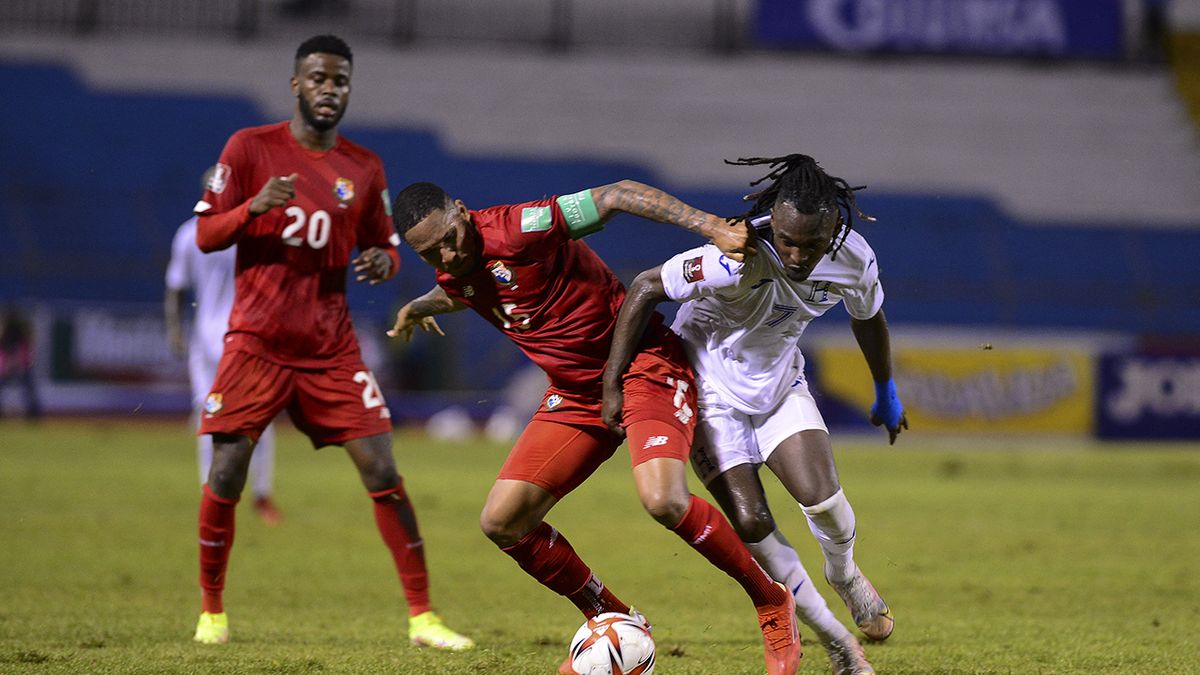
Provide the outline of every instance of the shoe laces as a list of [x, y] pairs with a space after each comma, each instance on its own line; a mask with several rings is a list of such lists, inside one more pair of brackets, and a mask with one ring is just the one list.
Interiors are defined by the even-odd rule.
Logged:
[[773, 651], [791, 645], [794, 641], [794, 635], [791, 629], [790, 616], [781, 609], [778, 609], [759, 614], [760, 628], [767, 643]]

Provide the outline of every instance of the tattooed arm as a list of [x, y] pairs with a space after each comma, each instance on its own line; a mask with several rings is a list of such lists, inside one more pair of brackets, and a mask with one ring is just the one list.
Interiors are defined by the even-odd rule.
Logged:
[[709, 238], [730, 258], [741, 262], [746, 254], [754, 255], [755, 251], [749, 230], [744, 223], [732, 223], [721, 217], [696, 209], [662, 190], [631, 180], [623, 180], [615, 183], [591, 189], [591, 195], [602, 223], [618, 213], [624, 212], [654, 221], [675, 225]]
[[446, 336], [432, 316], [463, 310], [466, 306], [449, 297], [441, 287], [436, 285], [425, 294], [408, 302], [398, 312], [393, 328], [386, 332], [389, 337], [401, 337], [407, 342], [411, 340], [414, 330], [419, 327], [426, 332], [435, 332], [439, 335]]

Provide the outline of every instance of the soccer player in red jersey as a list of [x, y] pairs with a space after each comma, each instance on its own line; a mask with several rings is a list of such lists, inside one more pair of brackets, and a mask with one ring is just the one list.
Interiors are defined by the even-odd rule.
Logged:
[[200, 581], [203, 607], [194, 640], [211, 644], [229, 641], [229, 627], [222, 600], [228, 559], [234, 536], [234, 515], [255, 442], [266, 425], [284, 408], [315, 446], [343, 445], [374, 503], [376, 524], [393, 557], [409, 605], [411, 642], [455, 651], [472, 647], [473, 641], [446, 628], [431, 609], [422, 540], [392, 454], [390, 415], [372, 373], [363, 363], [345, 300], [346, 270], [355, 246], [361, 253], [352, 261], [357, 280], [378, 284], [394, 275], [399, 265], [382, 163], [374, 153], [338, 135], [337, 126], [350, 100], [352, 53], [343, 40], [326, 34], [305, 40], [296, 53], [291, 89], [298, 103], [290, 121], [240, 130], [228, 142], [198, 206], [197, 245], [206, 252], [237, 245], [235, 298], [216, 379], [204, 405], [200, 433], [213, 436], [213, 459], [199, 509]]
[[[601, 417], [602, 375], [625, 290], [616, 276], [580, 238], [598, 230], [618, 211], [680, 226], [712, 238], [729, 256], [740, 260], [748, 247], [747, 230], [689, 206], [662, 191], [630, 180], [570, 195], [473, 211], [430, 182], [410, 185], [397, 196], [393, 209], [396, 228], [409, 245], [437, 271], [435, 288], [402, 307], [390, 335], [410, 338], [416, 328], [441, 332], [433, 316], [470, 307], [509, 337], [551, 380], [538, 411], [514, 446], [489, 494], [480, 519], [484, 533], [530, 575], [550, 589], [570, 599], [587, 618], [606, 612], [629, 613], [631, 608], [600, 582], [562, 534], [543, 521], [550, 509], [613, 455], [623, 438], [606, 427]], [[743, 586], [758, 610], [769, 673], [795, 673], [801, 654], [791, 594], [759, 567], [721, 512], [688, 490], [685, 470], [695, 422], [696, 396], [692, 371], [678, 337], [655, 316], [624, 379], [626, 402], [623, 430], [628, 437], [636, 487], [646, 511]], [[572, 673], [568, 660], [559, 672]]]

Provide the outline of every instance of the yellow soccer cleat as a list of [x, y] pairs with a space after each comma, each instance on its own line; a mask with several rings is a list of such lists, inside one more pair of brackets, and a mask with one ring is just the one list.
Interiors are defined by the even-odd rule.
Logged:
[[227, 615], [223, 612], [216, 614], [207, 612], [203, 612], [200, 616], [194, 637], [194, 641], [203, 644], [223, 644], [229, 642], [230, 634]]
[[410, 618], [409, 627], [409, 639], [414, 646], [425, 646], [452, 651], [463, 651], [471, 649], [475, 646], [474, 641], [446, 627], [439, 616], [432, 611], [428, 611]]

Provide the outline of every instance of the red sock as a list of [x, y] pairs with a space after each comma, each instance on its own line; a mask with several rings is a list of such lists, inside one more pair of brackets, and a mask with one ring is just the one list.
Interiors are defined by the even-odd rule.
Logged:
[[428, 587], [428, 575], [425, 563], [423, 544], [418, 528], [414, 511], [403, 487], [401, 478], [394, 488], [368, 494], [374, 501], [374, 511], [376, 523], [384, 541], [391, 553], [403, 587], [411, 617], [431, 610]]
[[748, 594], [756, 607], [783, 602], [786, 592], [775, 583], [756, 562], [723, 515], [703, 499], [692, 494], [689, 507], [683, 518], [672, 530], [713, 564], [741, 584]]
[[516, 544], [501, 550], [513, 558], [524, 571], [549, 589], [569, 599], [588, 619], [603, 612], [617, 612], [628, 613], [630, 607], [623, 603], [592, 574], [589, 568], [575, 552], [567, 539], [543, 521]]
[[222, 594], [225, 584], [226, 571], [230, 552], [234, 540], [235, 526], [235, 509], [239, 500], [222, 498], [211, 491], [206, 483], [203, 487], [199, 513], [199, 538], [200, 584], [202, 591], [202, 607], [204, 612], [215, 613], [223, 612]]

